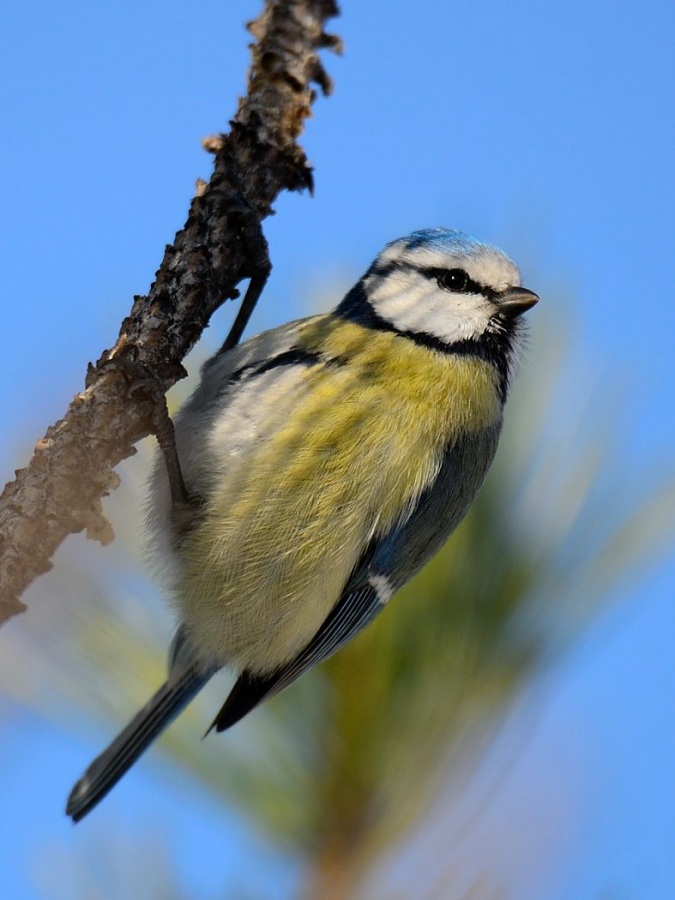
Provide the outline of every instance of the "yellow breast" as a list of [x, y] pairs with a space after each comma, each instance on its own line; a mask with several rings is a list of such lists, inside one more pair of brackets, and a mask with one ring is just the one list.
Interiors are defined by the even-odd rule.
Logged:
[[178, 600], [188, 631], [193, 630], [196, 644], [211, 658], [256, 672], [269, 671], [293, 657], [310, 640], [336, 601], [370, 538], [386, 532], [409, 512], [423, 489], [434, 479], [451, 436], [481, 430], [500, 420], [501, 407], [492, 366], [474, 357], [443, 355], [387, 332], [376, 331], [330, 317], [316, 317], [301, 326], [300, 347], [329, 361], [299, 369], [296, 389], [270, 412], [276, 428], [240, 460], [234, 460], [205, 508], [203, 520], [187, 538], [183, 548], [184, 570]]

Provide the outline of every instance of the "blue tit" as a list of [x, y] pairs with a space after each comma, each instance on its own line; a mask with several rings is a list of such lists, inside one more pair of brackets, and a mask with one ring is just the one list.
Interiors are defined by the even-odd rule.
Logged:
[[175, 419], [176, 447], [189, 502], [176, 509], [165, 468], [158, 462], [151, 480], [149, 524], [158, 567], [168, 574], [170, 592], [180, 624], [171, 650], [168, 681], [89, 768], [70, 794], [66, 811], [76, 822], [88, 813], [219, 669], [228, 667], [238, 679], [211, 726], [222, 732], [345, 644], [377, 616], [395, 593], [437, 552], [467, 512], [495, 455], [508, 391], [523, 334], [521, 315], [538, 301], [537, 295], [521, 286], [518, 267], [498, 249], [452, 229], [420, 230], [388, 244], [333, 312], [285, 324], [215, 356], [204, 365], [200, 385]]

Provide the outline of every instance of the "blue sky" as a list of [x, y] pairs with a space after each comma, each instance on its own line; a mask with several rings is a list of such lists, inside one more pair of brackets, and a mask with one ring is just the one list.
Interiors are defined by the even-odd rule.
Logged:
[[[675, 8], [671, 2], [497, 3], [450, 4], [443, 0], [380, 4], [344, 0], [342, 17], [331, 25], [345, 40], [345, 57], [323, 56], [336, 85], [333, 97], [318, 100], [303, 143], [316, 169], [316, 196], [282, 196], [266, 226], [275, 271], [253, 325], [259, 329], [305, 313], [353, 281], [386, 241], [419, 227], [441, 224], [461, 228], [503, 246], [521, 265], [526, 286], [556, 285], [556, 297], [570, 295], [561, 317], [574, 316], [575, 351], [622, 400], [622, 448], [628, 473], [670, 464], [673, 444], [672, 336], [675, 331], [673, 209]], [[0, 149], [5, 390], [0, 397], [5, 478], [82, 384], [86, 364], [112, 343], [133, 295], [146, 291], [166, 244], [183, 222], [196, 177], [208, 177], [211, 164], [198, 139], [224, 128], [244, 87], [249, 37], [241, 26], [258, 12], [258, 3], [23, 2], [0, 9], [0, 91], [5, 129]], [[675, 769], [673, 611], [675, 564], [672, 555], [653, 576], [587, 634], [556, 671], [536, 732], [502, 790], [522, 807], [533, 772], [548, 771], [552, 783], [575, 772], [582, 798], [564, 835], [551, 835], [551, 870], [538, 874], [514, 876], [512, 900], [579, 898], [669, 898], [675, 895]], [[37, 846], [63, 845], [87, 858], [92, 833], [68, 828], [59, 811], [68, 779], [93, 749], [10, 706], [0, 727], [1, 793], [15, 811], [15, 828], [1, 839], [13, 897], [79, 897], [71, 883], [40, 892], [28, 870]], [[187, 841], [181, 872], [204, 881], [202, 849], [223, 846], [205, 827]], [[136, 777], [137, 811], [156, 803], [167, 819], [178, 813], [147, 772]], [[232, 821], [232, 847], [255, 840]], [[11, 641], [19, 622], [3, 630], [0, 641]], [[244, 864], [255, 874], [255, 855]]]

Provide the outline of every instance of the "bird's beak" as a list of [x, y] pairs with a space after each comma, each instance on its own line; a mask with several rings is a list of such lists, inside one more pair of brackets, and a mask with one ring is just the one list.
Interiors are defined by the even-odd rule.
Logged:
[[508, 316], [515, 318], [531, 308], [539, 301], [538, 295], [528, 289], [520, 287], [511, 287], [502, 292], [499, 296], [498, 300], [500, 312]]

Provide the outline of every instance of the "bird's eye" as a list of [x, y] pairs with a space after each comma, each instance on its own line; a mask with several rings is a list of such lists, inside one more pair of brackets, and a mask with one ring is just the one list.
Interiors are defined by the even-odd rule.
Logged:
[[465, 291], [469, 285], [470, 280], [468, 275], [463, 269], [457, 268], [452, 269], [439, 272], [437, 279], [439, 286], [444, 289], [458, 292]]

